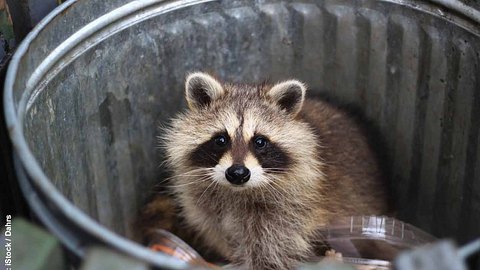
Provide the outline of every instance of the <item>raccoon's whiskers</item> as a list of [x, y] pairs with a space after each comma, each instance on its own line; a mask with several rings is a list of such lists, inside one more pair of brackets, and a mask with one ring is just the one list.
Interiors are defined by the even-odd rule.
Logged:
[[280, 204], [284, 203], [282, 199], [285, 197], [281, 194], [283, 193], [277, 189], [274, 185], [270, 184], [269, 183], [270, 189], [269, 188], [268, 191], [273, 196], [275, 203]]
[[271, 187], [275, 188], [276, 191], [280, 192], [280, 194], [285, 192], [286, 190], [280, 185], [276, 182], [281, 180], [280, 178], [274, 175], [268, 175], [267, 180], [268, 178], [268, 183]]
[[283, 192], [286, 192], [291, 193], [292, 191], [298, 194], [304, 192], [304, 189], [296, 186], [294, 185], [290, 185], [288, 186], [288, 190], [286, 189], [278, 183], [281, 179], [276, 176], [272, 175], [269, 175], [270, 178], [271, 176], [271, 184], [277, 187], [277, 189]]
[[[213, 173], [214, 168], [197, 168], [199, 169], [194, 169], [183, 173], [177, 174], [173, 176], [162, 179], [159, 183], [160, 184], [161, 184], [172, 179], [182, 177], [193, 177], [198, 176], [211, 175], [212, 171]], [[193, 174], [195, 173], [203, 173], [201, 174]]]
[[[254, 189], [254, 193], [256, 197], [259, 192], [260, 194], [260, 195], [265, 206], [266, 209], [267, 207], [267, 202], [265, 198], [265, 193], [263, 189]], [[264, 186], [264, 184], [260, 185], [263, 186]]]
[[[297, 194], [302, 193], [303, 196], [304, 194], [303, 190], [301, 190], [294, 188], [291, 186], [290, 185], [288, 190], [284, 187], [280, 186], [277, 182], [273, 181], [269, 183], [272, 185], [270, 186], [275, 187], [275, 189], [281, 194]], [[306, 206], [306, 204], [304, 201], [300, 200], [296, 200], [295, 203], [299, 205]], [[281, 197], [284, 197], [284, 195], [281, 195]]]
[[194, 184], [198, 184], [203, 183], [211, 179], [212, 176], [214, 171], [213, 168], [198, 168], [200, 169], [196, 169], [188, 171], [184, 173], [173, 176], [166, 179], [164, 181], [172, 179], [184, 179], [188, 180], [188, 178], [194, 178], [192, 179], [186, 183], [184, 183], [176, 185], [167, 185], [166, 187], [170, 188], [174, 188], [186, 186]]
[[201, 172], [211, 172], [215, 169], [213, 168], [198, 168], [196, 169], [190, 170], [186, 172], [178, 174], [177, 173], [177, 177], [179, 175], [188, 175], [192, 173]]
[[269, 177], [267, 177], [266, 181], [264, 181], [262, 185], [263, 189], [263, 190], [267, 191], [271, 195], [274, 202], [278, 204], [281, 203], [282, 193], [282, 192], [277, 189], [272, 183], [273, 183], [272, 179]]
[[203, 183], [209, 180], [210, 180], [211, 175], [207, 175], [199, 179], [196, 179], [190, 182], [177, 185], [168, 185], [164, 187], [171, 188], [175, 188], [182, 187], [194, 184], [198, 184]]
[[178, 175], [174, 177], [170, 177], [169, 180], [175, 178], [179, 178], [179, 179], [191, 177], [197, 177], [212, 176], [212, 174], [208, 172], [207, 173], [199, 174]]
[[169, 160], [165, 160], [161, 162], [160, 163], [157, 167], [157, 168], [161, 168], [167, 165], [168, 161]]
[[[279, 204], [279, 199], [277, 198], [278, 196], [275, 190], [275, 189], [270, 186], [267, 187], [267, 184], [264, 185], [264, 190], [262, 190], [262, 193], [267, 192], [268, 192], [271, 203], [272, 201], [275, 204]], [[264, 202], [265, 200], [264, 195], [262, 195]], [[267, 206], [267, 204], [265, 201], [265, 206]]]
[[197, 206], [199, 202], [201, 202], [202, 197], [203, 197], [206, 192], [212, 185], [216, 183], [216, 181], [212, 181], [203, 192], [199, 198], [196, 203]]
[[282, 168], [262, 168], [265, 172], [280, 173], [288, 173], [292, 171], [290, 169]]
[[[272, 193], [273, 190], [275, 190], [277, 195], [276, 198], [280, 198], [280, 200], [278, 200], [278, 203], [281, 203], [281, 198], [285, 197], [284, 193], [285, 194], [288, 194], [292, 192], [291, 186], [290, 185], [290, 189], [286, 190], [284, 187], [280, 186], [278, 182], [279, 178], [271, 175], [269, 175], [269, 178], [268, 185], [273, 189], [269, 190]], [[301, 201], [300, 201], [295, 202], [302, 206], [305, 205], [307, 204]], [[302, 192], [302, 190], [293, 189], [294, 193]]]

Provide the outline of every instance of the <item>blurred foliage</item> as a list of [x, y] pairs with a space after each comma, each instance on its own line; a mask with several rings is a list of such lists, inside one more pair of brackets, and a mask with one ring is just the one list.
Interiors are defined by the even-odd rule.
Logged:
[[15, 45], [15, 39], [12, 20], [7, 6], [4, 0], [0, 0], [0, 64], [2, 64], [6, 55], [12, 50]]
[[13, 26], [11, 18], [9, 13], [8, 8], [5, 2], [5, 0], [0, 0], [0, 31], [6, 41], [14, 38]]

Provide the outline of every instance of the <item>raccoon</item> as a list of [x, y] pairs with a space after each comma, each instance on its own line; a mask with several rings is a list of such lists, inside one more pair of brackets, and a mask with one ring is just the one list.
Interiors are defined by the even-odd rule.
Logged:
[[364, 214], [381, 214], [387, 211], [386, 193], [381, 173], [374, 154], [361, 127], [344, 112], [323, 101], [305, 98], [306, 86], [297, 80], [288, 80], [272, 85], [245, 85], [222, 83], [208, 74], [198, 72], [189, 75], [186, 80], [186, 99], [189, 109], [172, 120], [171, 127], [164, 131], [161, 140], [166, 152], [167, 165], [173, 172], [172, 183], [173, 193], [181, 215], [188, 226], [198, 233], [205, 243], [241, 269], [290, 269], [313, 256], [314, 243], [319, 240], [315, 230], [337, 217]]

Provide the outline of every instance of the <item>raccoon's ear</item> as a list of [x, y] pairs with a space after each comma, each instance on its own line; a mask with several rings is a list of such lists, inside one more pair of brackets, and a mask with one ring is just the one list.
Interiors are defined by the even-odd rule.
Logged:
[[214, 100], [222, 96], [225, 92], [221, 84], [215, 79], [211, 76], [205, 73], [197, 72], [191, 74], [187, 77], [185, 85], [186, 90], [186, 98], [188, 105], [191, 109], [198, 109], [204, 107], [208, 105]]
[[272, 87], [267, 93], [268, 96], [283, 109], [284, 109], [290, 114], [294, 116], [298, 114], [302, 107], [305, 97], [306, 88], [304, 84], [296, 80], [289, 80], [277, 84]]

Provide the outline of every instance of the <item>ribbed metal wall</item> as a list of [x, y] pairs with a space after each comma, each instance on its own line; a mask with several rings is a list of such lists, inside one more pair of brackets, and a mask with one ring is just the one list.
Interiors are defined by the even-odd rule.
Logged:
[[[480, 42], [478, 25], [475, 29], [471, 22], [448, 14], [443, 19], [436, 9], [423, 2], [402, 1], [402, 5], [389, 1], [357, 0], [345, 1], [260, 1], [226, 1], [207, 3], [155, 17], [131, 26], [93, 46], [56, 74], [40, 93], [27, 114], [25, 130], [28, 142], [48, 175], [59, 189], [79, 207], [108, 227], [122, 234], [131, 235], [130, 223], [162, 173], [158, 168], [159, 156], [155, 146], [156, 127], [183, 108], [183, 80], [188, 71], [201, 70], [214, 72], [224, 79], [245, 82], [274, 81], [294, 77], [305, 81], [313, 93], [326, 93], [334, 99], [358, 106], [379, 131], [386, 145], [387, 167], [400, 218], [419, 226], [438, 236], [453, 236], [464, 241], [480, 235], [480, 119]], [[24, 65], [33, 60], [23, 59]]]

